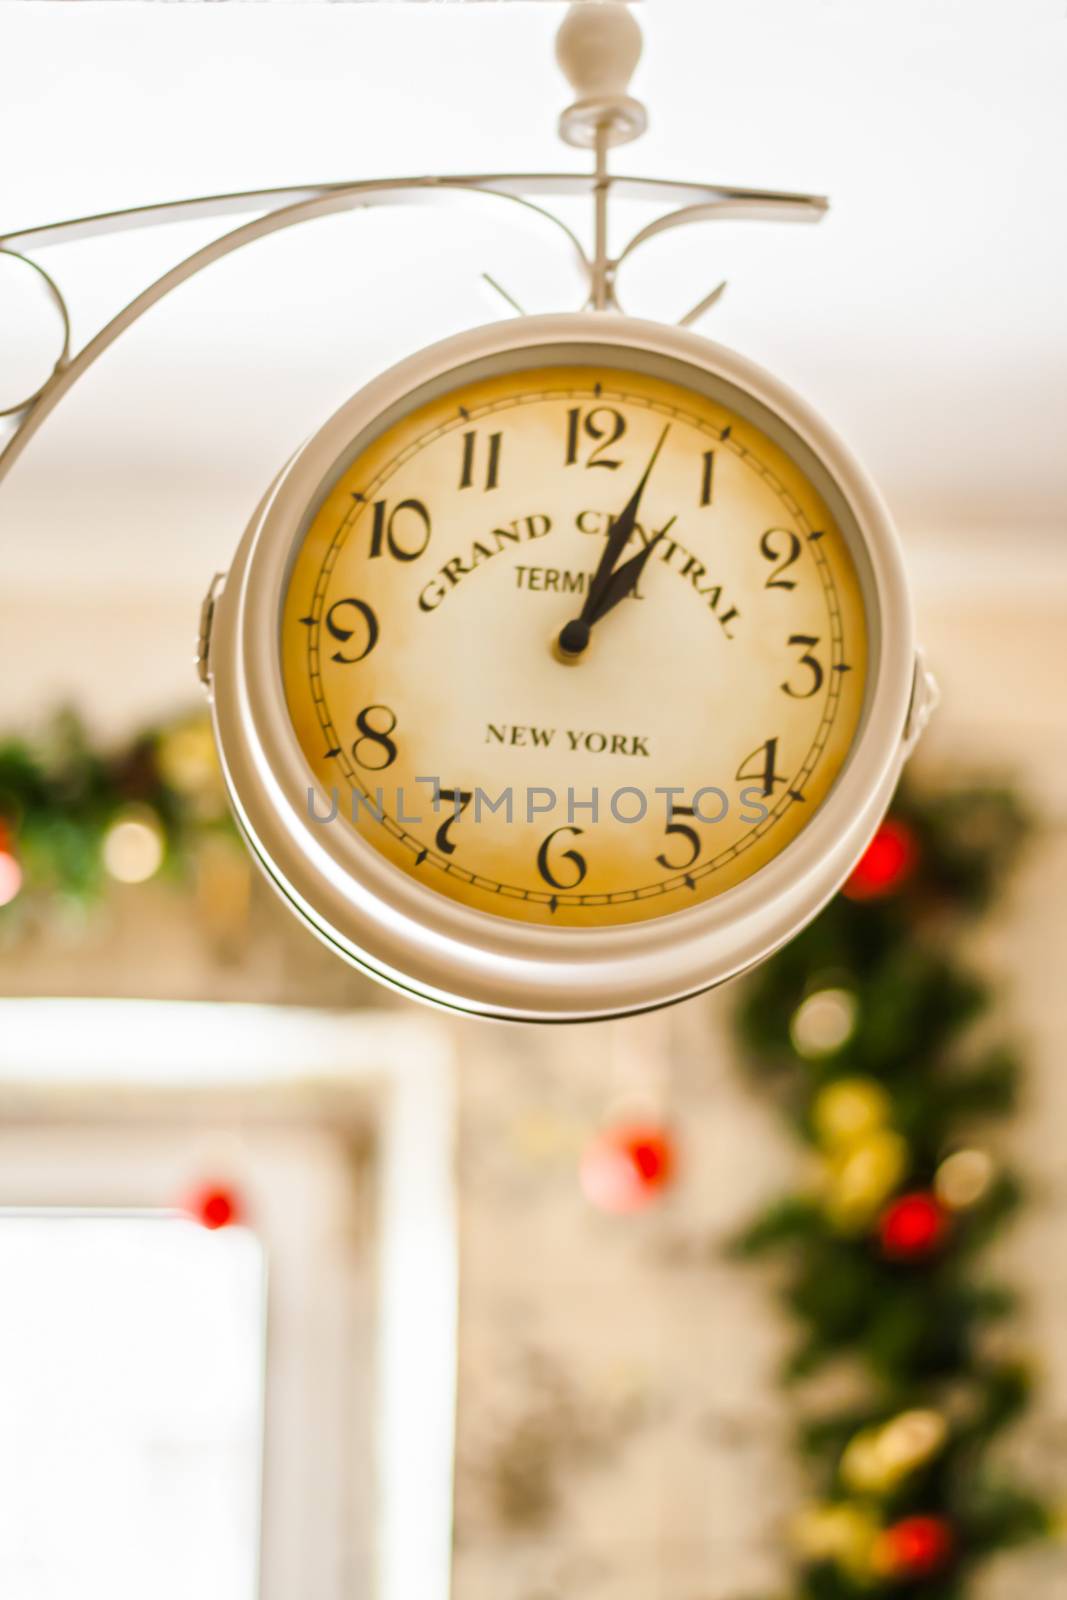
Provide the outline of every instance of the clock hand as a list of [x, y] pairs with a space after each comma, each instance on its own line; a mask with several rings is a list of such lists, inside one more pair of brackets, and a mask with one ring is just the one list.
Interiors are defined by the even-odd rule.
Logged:
[[611, 577], [616, 564], [633, 532], [641, 499], [647, 482], [670, 428], [669, 422], [663, 430], [640, 480], [627, 504], [611, 524], [605, 548], [592, 578], [580, 616], [566, 624], [559, 637], [558, 646], [563, 655], [570, 657], [580, 654], [587, 646], [598, 603]]
[[644, 472], [627, 504], [611, 524], [604, 552], [593, 576], [581, 615], [582, 620], [587, 621], [595, 610], [598, 599], [633, 532], [643, 492], [670, 428], [667, 423], [655, 446]]
[[676, 516], [672, 516], [662, 529], [657, 532], [644, 549], [615, 570], [610, 576], [593, 614], [589, 620], [590, 626], [600, 620], [622, 600], [635, 589], [638, 581], [654, 550], [677, 520]]

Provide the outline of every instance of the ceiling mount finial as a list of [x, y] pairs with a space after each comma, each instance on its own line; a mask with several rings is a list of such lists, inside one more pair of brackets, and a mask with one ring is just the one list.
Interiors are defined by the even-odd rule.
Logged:
[[628, 4], [618, 0], [574, 0], [559, 30], [556, 43], [557, 61], [579, 98], [562, 112], [558, 130], [563, 141], [580, 148], [592, 148], [599, 142], [606, 146], [622, 145], [640, 137], [647, 127], [647, 111], [642, 103], [626, 93], [642, 52], [642, 32]]

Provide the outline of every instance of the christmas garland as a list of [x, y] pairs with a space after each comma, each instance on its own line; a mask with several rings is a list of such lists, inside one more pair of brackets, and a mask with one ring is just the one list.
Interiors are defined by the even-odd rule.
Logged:
[[952, 953], [967, 923], [987, 905], [1014, 859], [1026, 825], [1011, 794], [981, 790], [922, 799], [903, 793], [846, 887], [812, 925], [761, 969], [745, 990], [738, 1020], [745, 1053], [763, 1093], [771, 1092], [809, 1156], [811, 1181], [757, 1218], [736, 1246], [744, 1258], [778, 1257], [782, 1304], [797, 1333], [782, 1378], [797, 1399], [799, 1447], [813, 1494], [791, 1529], [797, 1600], [867, 1600], [886, 1594], [917, 1600], [962, 1600], [981, 1564], [995, 1551], [1051, 1532], [1050, 1515], [1039, 1499], [997, 1469], [994, 1441], [1026, 1406], [1030, 1380], [1022, 1362], [1005, 1358], [991, 1332], [1015, 1309], [1014, 1294], [987, 1276], [982, 1254], [1020, 1202], [1020, 1182], [980, 1143], [981, 1122], [1006, 1115], [1014, 1103], [1020, 1067], [1008, 1048], [974, 1042], [969, 1030], [990, 1002], [990, 992]]
[[111, 881], [141, 883], [160, 874], [183, 877], [206, 838], [235, 839], [208, 720], [202, 713], [145, 730], [120, 748], [103, 752], [94, 747], [77, 716], [62, 713], [37, 739], [11, 738], [0, 741], [0, 929], [9, 939], [50, 914], [82, 910], [102, 896]]

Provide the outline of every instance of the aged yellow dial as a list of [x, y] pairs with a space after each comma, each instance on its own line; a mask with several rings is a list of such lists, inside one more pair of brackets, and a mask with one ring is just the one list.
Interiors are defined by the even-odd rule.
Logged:
[[844, 533], [788, 446], [714, 398], [642, 371], [580, 365], [532, 367], [463, 383], [396, 419], [354, 458], [316, 505], [292, 565], [281, 620], [281, 653], [288, 712], [317, 787], [308, 791], [309, 827], [354, 828], [398, 869], [451, 899], [492, 915], [558, 927], [607, 927], [682, 912], [749, 878], [793, 841], [825, 799], [855, 740], [866, 693], [867, 633], [861, 590]]

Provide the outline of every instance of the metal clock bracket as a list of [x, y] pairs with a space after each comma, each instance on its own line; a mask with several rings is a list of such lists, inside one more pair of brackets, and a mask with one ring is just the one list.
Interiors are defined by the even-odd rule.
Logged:
[[201, 606], [198, 634], [196, 663], [198, 679], [210, 695], [211, 676], [210, 667], [210, 649], [211, 633], [217, 599], [225, 586], [226, 573], [215, 573]]
[[[593, 172], [478, 174], [385, 178], [248, 191], [142, 206], [17, 230], [0, 236], [0, 250], [29, 264], [45, 282], [60, 322], [60, 352], [52, 372], [40, 388], [0, 414], [0, 481], [63, 397], [106, 349], [155, 305], [183, 283], [230, 254], [276, 232], [341, 212], [398, 204], [431, 204], [450, 200], [457, 193], [478, 193], [520, 207], [553, 225], [577, 256], [588, 288], [583, 310], [618, 311], [617, 280], [620, 267], [651, 239], [676, 228], [712, 221], [819, 222], [827, 209], [827, 199], [815, 195], [610, 173], [608, 151], [640, 136], [648, 123], [645, 107], [626, 93], [641, 52], [641, 31], [629, 7], [618, 0], [575, 0], [558, 32], [556, 56], [578, 97], [562, 114], [558, 132], [567, 145], [594, 151]], [[72, 355], [68, 306], [57, 281], [27, 253], [124, 230], [146, 228], [172, 221], [219, 218], [242, 213], [259, 213], [182, 260], [147, 287]], [[608, 246], [609, 203], [613, 198], [658, 203], [665, 209], [612, 256]], [[590, 253], [570, 227], [540, 202], [541, 197], [588, 196], [593, 202], [593, 245]], [[717, 302], [726, 284], [718, 284], [679, 321], [690, 326]], [[515, 311], [508, 293], [489, 279]]]
[[910, 755], [941, 701], [941, 691], [937, 680], [929, 668], [925, 652], [918, 648], [915, 658], [915, 668], [911, 697], [903, 734], [905, 756]]

